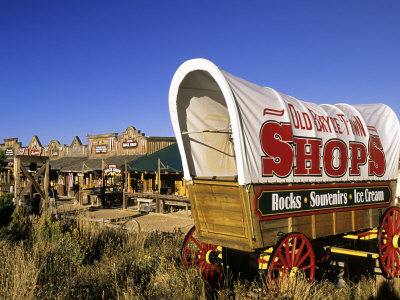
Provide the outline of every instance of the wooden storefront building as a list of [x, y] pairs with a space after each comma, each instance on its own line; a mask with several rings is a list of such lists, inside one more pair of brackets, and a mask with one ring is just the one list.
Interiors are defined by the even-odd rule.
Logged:
[[137, 191], [150, 192], [154, 191], [161, 194], [170, 195], [186, 196], [186, 190], [183, 178], [183, 170], [179, 150], [176, 143], [151, 154], [130, 162], [123, 167], [123, 171], [128, 170], [127, 176], [128, 176], [127, 182], [131, 185], [127, 189], [128, 191], [139, 192]]
[[[6, 172], [1, 172], [0, 179], [2, 190], [9, 190], [13, 183], [13, 171], [12, 164], [16, 155], [45, 156], [49, 158], [51, 168], [50, 175], [50, 183], [57, 190], [59, 195], [63, 195], [74, 196], [80, 189], [92, 188], [103, 185], [103, 170], [109, 166], [114, 167], [121, 168], [127, 164], [141, 157], [151, 154], [176, 142], [175, 137], [149, 137], [137, 130], [133, 126], [129, 126], [125, 131], [120, 134], [114, 133], [105, 134], [87, 135], [87, 144], [85, 145], [81, 142], [80, 138], [76, 136], [70, 145], [61, 144], [58, 140], [52, 140], [47, 146], [43, 146], [36, 134], [32, 139], [28, 146], [23, 147], [17, 138], [8, 139], [4, 139], [4, 144], [0, 145], [2, 150], [7, 154], [7, 161], [10, 165]], [[113, 176], [108, 176], [104, 182], [104, 185], [121, 184], [123, 178], [118, 178], [113, 172]], [[131, 191], [136, 187], [128, 184], [128, 189]], [[22, 177], [21, 182], [22, 187], [27, 183]]]

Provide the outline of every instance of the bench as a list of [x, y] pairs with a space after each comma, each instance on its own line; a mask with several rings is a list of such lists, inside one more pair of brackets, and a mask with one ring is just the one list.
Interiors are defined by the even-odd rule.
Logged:
[[147, 205], [152, 204], [154, 203], [154, 199], [150, 198], [138, 198], [140, 197], [136, 198], [137, 204], [137, 208], [140, 212], [140, 207], [141, 203], [146, 203]]

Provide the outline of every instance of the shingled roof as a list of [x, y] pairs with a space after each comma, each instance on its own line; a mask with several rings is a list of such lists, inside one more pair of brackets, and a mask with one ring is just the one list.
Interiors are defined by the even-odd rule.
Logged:
[[121, 155], [119, 156], [114, 156], [102, 159], [97, 158], [95, 159], [89, 159], [86, 157], [66, 157], [55, 160], [51, 160], [50, 163], [52, 169], [59, 170], [62, 172], [89, 172], [97, 170], [101, 172], [103, 165], [104, 160], [104, 166], [111, 165], [115, 165], [119, 167], [124, 167], [125, 161], [129, 163], [141, 157], [141, 155]]

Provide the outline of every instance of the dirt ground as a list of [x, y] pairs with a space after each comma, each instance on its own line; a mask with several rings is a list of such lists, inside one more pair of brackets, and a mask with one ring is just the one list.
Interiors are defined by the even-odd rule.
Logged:
[[187, 216], [185, 211], [181, 210], [171, 213], [161, 214], [151, 213], [141, 213], [132, 209], [123, 210], [119, 207], [108, 209], [99, 206], [81, 205], [74, 204], [73, 200], [63, 200], [61, 201], [57, 201], [56, 205], [58, 214], [78, 215], [84, 218], [100, 220], [102, 219], [106, 223], [110, 223], [123, 226], [128, 229], [144, 231], [149, 232], [153, 231], [166, 232], [177, 232], [187, 233], [190, 228], [194, 225], [194, 224], [190, 209]]

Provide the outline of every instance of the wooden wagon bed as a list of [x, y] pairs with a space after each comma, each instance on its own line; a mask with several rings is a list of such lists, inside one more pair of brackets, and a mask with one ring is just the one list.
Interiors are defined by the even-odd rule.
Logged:
[[[188, 185], [195, 224], [200, 236], [205, 242], [217, 244], [226, 247], [238, 249], [245, 251], [252, 251], [276, 244], [279, 235], [294, 232], [301, 232], [311, 239], [330, 236], [371, 229], [378, 226], [380, 217], [385, 209], [391, 204], [387, 202], [379, 207], [372, 208], [364, 207], [349, 208], [343, 211], [320, 212], [301, 216], [292, 216], [275, 219], [260, 220], [256, 210], [254, 199], [260, 188], [270, 189], [277, 186], [254, 185], [248, 186], [239, 186], [238, 182], [206, 179], [201, 180], [193, 180], [192, 184]], [[395, 181], [384, 185], [395, 189]]]

